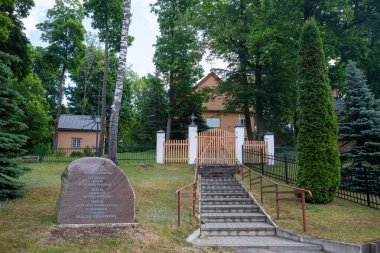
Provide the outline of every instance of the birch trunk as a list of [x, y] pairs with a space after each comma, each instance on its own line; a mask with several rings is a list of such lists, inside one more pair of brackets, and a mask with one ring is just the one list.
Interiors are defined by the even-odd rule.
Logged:
[[109, 157], [115, 164], [117, 157], [117, 144], [118, 127], [119, 115], [122, 97], [123, 91], [123, 83], [125, 75], [126, 64], [128, 44], [128, 38], [129, 28], [131, 16], [131, 0], [124, 0], [124, 14], [122, 24], [122, 29], [119, 59], [118, 70], [114, 96], [113, 103], [111, 107], [111, 112], [109, 132]]

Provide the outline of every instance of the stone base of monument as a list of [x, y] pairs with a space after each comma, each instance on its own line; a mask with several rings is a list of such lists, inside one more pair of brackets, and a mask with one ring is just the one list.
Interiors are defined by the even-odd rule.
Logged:
[[101, 224], [59, 224], [58, 227], [61, 228], [85, 228], [102, 227], [110, 228], [117, 227], [135, 227], [139, 225], [139, 223], [103, 223]]
[[135, 220], [135, 193], [123, 171], [110, 160], [102, 158], [83, 158], [74, 161], [68, 166], [62, 175], [61, 180], [61, 191], [56, 208], [56, 216], [59, 227], [70, 227], [74, 228], [85, 227], [110, 227], [131, 226], [136, 225]]

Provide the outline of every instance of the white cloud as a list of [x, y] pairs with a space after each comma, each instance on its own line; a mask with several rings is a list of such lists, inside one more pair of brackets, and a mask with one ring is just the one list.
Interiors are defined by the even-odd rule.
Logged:
[[22, 20], [24, 24], [25, 28], [25, 32], [28, 37], [30, 37], [31, 33], [35, 32], [37, 30], [36, 25], [41, 22], [43, 22], [46, 18], [46, 14], [48, 9], [53, 7], [55, 2], [54, 0], [35, 0], [35, 5], [30, 11], [30, 15], [26, 18]]

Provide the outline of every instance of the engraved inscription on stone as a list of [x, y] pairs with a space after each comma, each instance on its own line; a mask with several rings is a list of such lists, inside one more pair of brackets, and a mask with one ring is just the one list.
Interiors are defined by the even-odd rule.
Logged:
[[135, 194], [125, 174], [110, 160], [101, 158], [82, 158], [71, 163], [62, 175], [61, 195], [57, 203], [56, 212], [58, 224], [92, 224], [115, 223], [130, 223], [135, 221]]

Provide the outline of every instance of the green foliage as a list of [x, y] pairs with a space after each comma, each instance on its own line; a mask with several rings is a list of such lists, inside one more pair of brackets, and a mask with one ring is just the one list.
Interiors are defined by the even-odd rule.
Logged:
[[23, 192], [21, 190], [24, 184], [11, 180], [26, 173], [30, 169], [19, 167], [16, 162], [11, 159], [10, 158], [20, 155], [25, 151], [21, 148], [26, 144], [27, 137], [21, 134], [22, 131], [26, 129], [26, 125], [17, 120], [17, 116], [22, 114], [22, 112], [18, 106], [17, 101], [22, 99], [18, 93], [12, 90], [12, 84], [11, 80], [12, 74], [10, 63], [18, 58], [0, 51], [0, 120], [0, 201], [6, 200], [12, 198], [22, 196]]
[[121, 24], [123, 16], [123, 0], [85, 0], [84, 3], [84, 8], [87, 15], [91, 16], [91, 23], [92, 27], [99, 30], [98, 34], [100, 41], [105, 42], [105, 40], [108, 40], [111, 47], [114, 51], [120, 50]]
[[356, 63], [349, 61], [346, 72], [347, 85], [344, 98], [345, 106], [344, 117], [342, 122], [340, 125], [340, 137], [342, 141], [355, 143], [342, 156], [352, 162], [351, 167], [359, 169], [366, 167], [373, 168], [380, 168], [380, 112], [379, 107], [376, 103], [374, 96], [366, 82], [363, 72], [357, 68]]
[[0, 6], [0, 51], [2, 51], [18, 57], [20, 61], [12, 61], [10, 66], [15, 77], [23, 77], [27, 75], [30, 71], [30, 62], [31, 64], [30, 54], [28, 48], [29, 42], [23, 31], [24, 28], [21, 19], [27, 17], [30, 9], [34, 6], [34, 0], [7, 0], [5, 1], [1, 1]]
[[27, 137], [21, 133], [28, 127], [18, 120], [23, 113], [18, 103], [24, 99], [14, 90], [14, 83], [11, 78], [23, 78], [30, 70], [29, 66], [30, 60], [28, 46], [28, 41], [23, 31], [23, 26], [20, 20], [28, 15], [28, 11], [35, 3], [31, 0], [25, 0], [15, 1], [9, 0], [0, 2], [0, 101], [0, 201], [22, 196], [22, 192], [23, 184], [12, 179], [15, 179], [29, 171], [30, 169], [19, 167], [17, 163], [10, 158], [21, 155], [24, 152], [23, 147], [27, 141]]
[[[98, 93], [101, 92], [102, 82], [104, 67], [104, 50], [98, 47], [94, 44], [89, 44], [86, 48], [86, 54], [78, 70], [71, 75], [71, 79], [76, 83], [76, 85], [68, 89], [69, 97], [69, 107], [71, 112], [75, 114], [93, 114], [97, 113], [98, 101]], [[109, 76], [109, 84], [107, 87], [107, 99], [112, 99], [112, 89], [116, 75], [115, 68], [117, 68], [117, 59], [115, 55], [111, 53], [110, 58], [111, 66], [110, 68], [111, 72]]]
[[[298, 79], [297, 70], [297, 51], [298, 47], [297, 42], [294, 38], [299, 36], [302, 18], [299, 6], [292, 1], [277, 1], [273, 0], [261, 1], [250, 0], [246, 1], [236, 0], [232, 1], [209, 0], [203, 2], [198, 8], [199, 16], [196, 23], [204, 33], [206, 43], [210, 50], [212, 55], [222, 59], [229, 64], [227, 70], [216, 70], [225, 81], [219, 86], [219, 92], [227, 96], [226, 105], [228, 111], [242, 110], [246, 112], [250, 108], [254, 107], [255, 123], [257, 130], [257, 137], [260, 138], [265, 130], [275, 132], [278, 140], [292, 138], [293, 133], [289, 128], [290, 123], [294, 125], [294, 119], [296, 100], [295, 94]], [[249, 114], [245, 113], [246, 121]], [[290, 135], [284, 138], [284, 134]]]
[[18, 117], [18, 120], [24, 123], [28, 126], [28, 131], [25, 132], [25, 134], [28, 138], [27, 146], [31, 147], [50, 146], [51, 139], [52, 135], [52, 125], [51, 127], [52, 119], [49, 110], [49, 106], [46, 100], [44, 93], [45, 92], [40, 81], [37, 76], [33, 74], [28, 74], [24, 79], [19, 81], [14, 84], [13, 89], [19, 93], [23, 98], [19, 103], [19, 107], [23, 108], [23, 114]]
[[137, 103], [138, 97], [145, 82], [131, 69], [127, 68], [125, 74], [123, 92], [123, 99], [121, 103], [121, 109], [119, 118], [118, 133], [118, 139], [121, 146], [136, 144], [145, 144], [140, 142], [138, 136], [138, 132], [141, 126], [137, 125], [137, 107]]
[[83, 155], [86, 157], [91, 157], [95, 155], [92, 147], [91, 147], [87, 145], [83, 150]]
[[194, 93], [192, 88], [201, 77], [203, 70], [199, 64], [202, 58], [201, 44], [198, 39], [196, 30], [189, 21], [189, 16], [196, 2], [187, 0], [159, 0], [153, 6], [153, 10], [158, 18], [160, 30], [160, 36], [157, 38], [156, 49], [153, 60], [156, 67], [157, 73], [161, 80], [162, 85], [166, 86], [168, 90], [168, 97], [167, 111], [168, 115], [167, 130], [168, 138], [186, 138], [187, 126], [190, 122], [190, 116], [192, 113], [200, 115], [202, 110], [199, 95]]
[[151, 75], [143, 79], [145, 85], [138, 96], [137, 103], [138, 125], [137, 134], [139, 138], [139, 143], [148, 143], [150, 144], [155, 143], [156, 132], [161, 129], [165, 129], [166, 125], [167, 117], [167, 94], [163, 86], [158, 78]]
[[70, 156], [73, 157], [82, 157], [83, 155], [84, 154], [80, 151], [75, 151], [71, 152]]
[[51, 57], [52, 63], [59, 67], [61, 69], [66, 69], [74, 72], [79, 66], [85, 54], [85, 47], [83, 43], [85, 31], [82, 22], [84, 15], [83, 8], [79, 1], [75, 0], [56, 0], [54, 7], [47, 12], [47, 20], [37, 25], [37, 26], [42, 32], [41, 39], [50, 44], [47, 48], [47, 54]]
[[337, 143], [337, 125], [327, 73], [322, 42], [319, 30], [314, 20], [306, 22], [302, 30], [300, 46], [300, 71], [301, 81], [299, 87], [299, 134], [298, 139], [299, 161], [299, 168], [297, 180], [297, 186], [311, 190], [314, 196], [308, 200], [317, 203], [330, 203], [334, 198], [336, 189], [339, 185], [339, 166], [340, 164]]
[[45, 92], [45, 97], [47, 101], [51, 118], [54, 118], [56, 114], [57, 103], [59, 94], [59, 75], [57, 67], [53, 63], [51, 59], [48, 54], [48, 50], [45, 48], [39, 47], [34, 48], [32, 65], [33, 73], [38, 76], [41, 81], [41, 83]]

